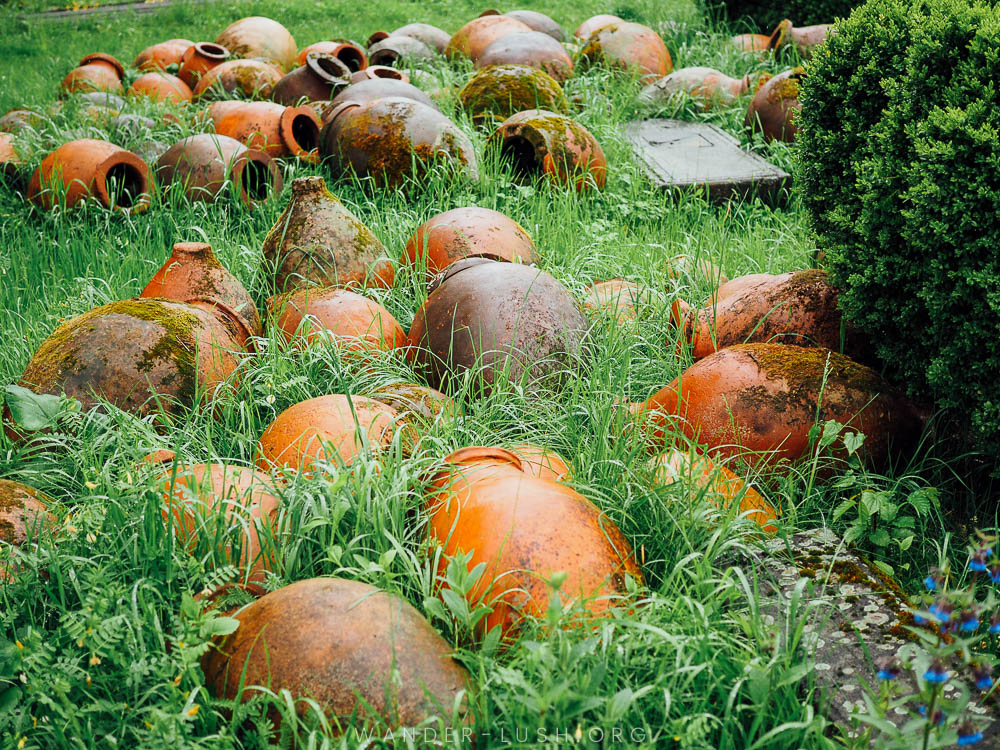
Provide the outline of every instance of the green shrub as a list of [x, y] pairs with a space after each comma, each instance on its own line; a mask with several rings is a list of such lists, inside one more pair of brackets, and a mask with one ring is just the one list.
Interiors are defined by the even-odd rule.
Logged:
[[912, 396], [928, 400], [960, 417], [976, 448], [995, 456], [1000, 452], [1000, 46], [1000, 9], [967, 0], [871, 0], [838, 26], [824, 53], [811, 63], [799, 93], [802, 106], [798, 135], [799, 181], [803, 198], [835, 282], [844, 290], [841, 299], [847, 317], [872, 336], [889, 378], [908, 388]]
[[718, 13], [732, 25], [734, 31], [742, 32], [769, 33], [785, 18], [790, 19], [795, 26], [802, 26], [827, 23], [833, 23], [836, 19], [848, 16], [853, 8], [859, 4], [859, 0], [707, 0], [710, 12]]

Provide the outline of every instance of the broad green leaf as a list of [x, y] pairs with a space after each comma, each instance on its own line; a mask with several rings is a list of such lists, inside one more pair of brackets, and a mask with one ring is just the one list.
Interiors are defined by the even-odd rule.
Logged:
[[857, 505], [857, 503], [854, 498], [848, 498], [840, 503], [835, 509], [832, 517], [834, 521], [838, 520], [846, 513]]
[[5, 387], [5, 400], [15, 423], [27, 430], [40, 430], [50, 426], [54, 423], [60, 411], [61, 398], [55, 395], [37, 394], [26, 388], [12, 384]]
[[854, 455], [862, 446], [865, 440], [865, 434], [858, 432], [848, 432], [844, 434], [843, 440], [843, 444], [849, 455]]
[[220, 617], [212, 617], [205, 625], [204, 629], [206, 637], [224, 636], [235, 632], [238, 628], [240, 624], [239, 620], [229, 617]]
[[828, 420], [823, 426], [822, 433], [819, 440], [820, 447], [827, 447], [833, 444], [843, 429], [843, 425], [834, 420]]

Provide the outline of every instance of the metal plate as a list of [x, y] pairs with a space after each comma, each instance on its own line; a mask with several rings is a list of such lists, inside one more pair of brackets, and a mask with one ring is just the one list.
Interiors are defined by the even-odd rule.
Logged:
[[745, 198], [754, 194], [772, 205], [784, 200], [791, 185], [791, 175], [755, 154], [742, 150], [735, 138], [714, 125], [667, 119], [651, 119], [624, 123], [624, 133], [655, 184], [664, 189], [707, 189], [710, 201], [723, 201], [733, 197]]

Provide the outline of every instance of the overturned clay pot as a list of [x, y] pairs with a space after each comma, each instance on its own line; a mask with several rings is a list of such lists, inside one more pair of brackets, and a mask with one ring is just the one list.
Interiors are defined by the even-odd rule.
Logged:
[[258, 58], [274, 62], [284, 71], [293, 69], [298, 51], [294, 38], [283, 25], [272, 19], [264, 17], [246, 17], [235, 22], [226, 28], [216, 39], [216, 44], [224, 46], [236, 57], [247, 58]]
[[434, 59], [436, 53], [429, 47], [418, 39], [407, 36], [400, 36], [394, 37], [390, 36], [376, 43], [369, 48], [369, 58], [372, 65], [396, 66], [405, 62]]
[[536, 11], [528, 10], [516, 10], [502, 14], [506, 17], [515, 19], [527, 25], [534, 31], [546, 34], [559, 43], [566, 41], [566, 37], [565, 30], [557, 22], [547, 15]]
[[380, 77], [358, 81], [342, 90], [335, 96], [326, 109], [323, 116], [324, 124], [328, 119], [328, 113], [336, 112], [339, 105], [349, 101], [361, 105], [369, 104], [379, 99], [391, 98], [400, 98], [409, 99], [431, 108], [439, 111], [437, 106], [427, 94], [406, 81], [389, 78]]
[[776, 50], [789, 46], [794, 46], [799, 55], [804, 59], [811, 58], [816, 48], [825, 42], [833, 27], [833, 24], [824, 24], [801, 27], [794, 27], [789, 19], [784, 19], [771, 34], [769, 42], [769, 49]]
[[534, 31], [505, 35], [491, 44], [475, 63], [475, 67], [480, 69], [499, 65], [508, 65], [529, 66], [543, 71], [561, 84], [574, 73], [572, 60], [564, 48], [550, 36], [540, 32]]
[[705, 67], [687, 67], [675, 71], [649, 85], [640, 92], [637, 100], [644, 105], [662, 106], [667, 104], [672, 97], [681, 92], [686, 93], [702, 101], [706, 110], [721, 106], [726, 106], [739, 96], [747, 92], [750, 86], [750, 76], [734, 79], [714, 69]]
[[466, 57], [475, 62], [492, 43], [506, 34], [532, 31], [531, 27], [515, 19], [497, 15], [479, 17], [466, 24], [453, 35], [446, 49], [446, 54], [451, 57]]
[[195, 43], [189, 40], [179, 38], [165, 41], [147, 47], [138, 54], [132, 63], [132, 67], [144, 72], [149, 71], [164, 70], [171, 65], [181, 65], [184, 53]]
[[500, 146], [502, 157], [510, 162], [516, 174], [529, 179], [537, 175], [545, 175], [554, 182], [573, 185], [579, 192], [591, 186], [601, 189], [605, 186], [607, 165], [603, 151], [593, 135], [581, 124], [568, 117], [546, 110], [528, 110], [514, 115], [503, 122], [489, 139]]
[[363, 70], [353, 73], [350, 78], [351, 85], [368, 80], [379, 79], [390, 79], [410, 83], [410, 77], [406, 71], [384, 65], [370, 65]]
[[335, 176], [352, 171], [360, 177], [370, 177], [378, 184], [392, 187], [400, 185], [408, 178], [420, 181], [432, 165], [447, 164], [455, 174], [478, 180], [478, 163], [471, 141], [461, 129], [436, 109], [409, 99], [389, 97], [361, 105], [348, 100], [328, 111], [321, 137], [321, 151]]
[[309, 54], [317, 52], [334, 57], [346, 68], [349, 74], [365, 69], [369, 63], [365, 50], [355, 43], [347, 41], [337, 40], [333, 41], [323, 41], [312, 44], [302, 49], [295, 60], [298, 66], [305, 65]]
[[122, 81], [124, 77], [124, 67], [117, 59], [110, 55], [102, 53], [96, 53], [85, 56], [79, 63], [78, 67], [71, 71], [63, 80], [61, 84], [61, 90], [65, 93], [96, 91], [102, 91], [118, 93], [123, 90]]
[[754, 131], [760, 131], [768, 142], [775, 140], [793, 142], [797, 131], [795, 120], [801, 108], [798, 96], [800, 80], [806, 75], [802, 67], [797, 67], [774, 76], [761, 85], [750, 102], [746, 119], [746, 126]]
[[272, 102], [221, 101], [210, 105], [208, 112], [217, 133], [233, 138], [253, 150], [263, 151], [274, 157], [295, 157], [314, 162], [319, 160], [317, 148], [321, 123], [312, 108], [306, 106], [288, 107]]
[[27, 190], [27, 199], [41, 208], [49, 209], [58, 204], [72, 206], [89, 197], [94, 197], [107, 208], [140, 212], [149, 207], [152, 191], [148, 165], [134, 154], [106, 141], [85, 139], [64, 144], [47, 156], [33, 174]]
[[359, 286], [392, 287], [396, 269], [386, 256], [385, 248], [375, 235], [328, 190], [322, 177], [296, 178], [292, 183], [292, 200], [264, 240], [263, 253], [269, 278], [273, 274], [275, 292], [284, 293], [305, 286]]
[[771, 39], [768, 35], [747, 33], [747, 34], [736, 35], [730, 38], [730, 43], [741, 51], [755, 54], [759, 57], [766, 55], [770, 50]]
[[417, 39], [440, 54], [444, 54], [451, 37], [449, 33], [437, 27], [423, 23], [411, 23], [398, 28], [390, 33], [384, 32], [377, 32], [370, 37], [367, 42], [370, 47], [378, 42], [391, 36], [405, 36]]
[[594, 16], [581, 23], [574, 33], [574, 36], [581, 41], [585, 41], [589, 39], [593, 33], [604, 27], [614, 24], [625, 23], [624, 19], [614, 15], [603, 14]]
[[290, 107], [301, 102], [328, 101], [337, 93], [348, 86], [350, 73], [347, 67], [335, 57], [321, 52], [310, 52], [302, 66], [282, 77], [274, 86], [271, 95], [273, 101]]
[[235, 96], [248, 99], [269, 99], [274, 87], [283, 77], [282, 71], [273, 64], [258, 60], [237, 59], [224, 62], [214, 67], [203, 75], [194, 89], [193, 94], [194, 99], [226, 99]]
[[128, 96], [136, 97], [140, 96], [147, 97], [156, 101], [167, 101], [178, 103], [189, 101], [192, 97], [192, 90], [178, 77], [164, 72], [154, 71], [142, 75], [133, 82], [127, 92]]
[[241, 200], [249, 207], [279, 192], [282, 186], [282, 176], [268, 153], [250, 149], [235, 139], [217, 134], [199, 134], [182, 140], [170, 147], [157, 162], [157, 175], [164, 185], [179, 183], [188, 199], [211, 202], [217, 199], [227, 186], [227, 181], [232, 180]]
[[671, 57], [659, 35], [647, 26], [633, 23], [620, 23], [606, 26], [593, 33], [581, 51], [581, 58], [593, 63], [602, 62], [611, 67], [629, 71], [636, 71], [644, 77], [659, 78], [672, 72], [673, 66]]
[[224, 47], [215, 43], [201, 42], [192, 45], [184, 52], [178, 72], [178, 77], [193, 90], [201, 79], [209, 70], [230, 59], [230, 52]]
[[478, 71], [459, 93], [459, 101], [475, 122], [503, 120], [517, 113], [529, 110], [543, 110], [562, 113], [568, 112], [569, 106], [558, 82], [542, 70], [522, 65], [494, 65]]

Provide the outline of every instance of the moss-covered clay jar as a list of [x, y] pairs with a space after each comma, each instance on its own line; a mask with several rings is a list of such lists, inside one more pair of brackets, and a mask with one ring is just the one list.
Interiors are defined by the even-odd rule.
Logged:
[[793, 142], [797, 133], [796, 118], [801, 108], [799, 100], [799, 81], [806, 75], [803, 67], [797, 67], [778, 74], [764, 82], [756, 91], [749, 105], [746, 121], [746, 126], [754, 131], [760, 131], [768, 142], [775, 140]]
[[673, 68], [671, 56], [659, 35], [649, 27], [639, 24], [626, 22], [604, 26], [596, 31], [590, 36], [580, 54], [581, 58], [591, 63], [602, 63], [613, 68], [637, 72], [645, 78], [654, 80], [670, 73]]
[[476, 62], [475, 67], [480, 69], [495, 65], [521, 65], [540, 69], [561, 83], [573, 74], [573, 62], [563, 46], [549, 35], [542, 32], [533, 31], [505, 35], [490, 45]]
[[267, 99], [271, 97], [274, 88], [283, 76], [282, 70], [273, 64], [259, 60], [236, 59], [223, 62], [213, 67], [202, 76], [193, 90], [193, 99], [200, 100], [224, 99], [235, 97], [250, 99]]
[[296, 178], [292, 184], [292, 197], [290, 203], [266, 237], [263, 248], [266, 272], [273, 275], [275, 292], [289, 292], [304, 286], [334, 286], [391, 287], [395, 277], [395, 267], [388, 258], [386, 249], [379, 239], [327, 189], [325, 181], [320, 177]]
[[592, 186], [602, 190], [606, 181], [607, 162], [602, 149], [594, 137], [583, 125], [568, 117], [550, 111], [534, 109], [517, 113], [503, 122], [490, 138], [490, 142], [500, 147], [501, 157], [510, 163], [516, 176], [531, 180], [538, 175], [544, 175], [554, 182], [572, 185], [580, 192]]
[[459, 92], [459, 101], [475, 122], [501, 121], [519, 112], [527, 110], [546, 110], [559, 113], [568, 113], [568, 104], [559, 83], [544, 71], [524, 65], [494, 65], [479, 70]]
[[914, 406], [890, 387], [876, 372], [828, 349], [756, 342], [725, 348], [698, 361], [673, 382], [652, 396], [636, 412], [652, 413], [652, 421], [664, 429], [669, 425], [723, 458], [737, 457], [751, 465], [774, 465], [783, 460], [793, 461], [807, 455], [810, 449], [809, 433], [814, 424], [834, 420], [866, 436], [860, 453], [870, 466], [885, 467], [891, 447], [904, 453], [922, 432], [921, 418]]
[[187, 304], [160, 299], [140, 298], [106, 304], [63, 323], [43, 342], [27, 366], [18, 383], [40, 394], [65, 395], [78, 399], [86, 411], [105, 399], [118, 408], [140, 416], [158, 413], [161, 409], [174, 415], [190, 409], [198, 392], [210, 394], [233, 375], [243, 355], [250, 332], [240, 316], [222, 302], [194, 301]]
[[13, 549], [7, 559], [0, 562], [0, 583], [9, 582], [13, 577], [12, 573], [18, 568], [17, 550], [30, 540], [35, 541], [43, 534], [52, 530], [57, 519], [46, 509], [52, 501], [33, 488], [15, 481], [0, 479], [0, 546], [10, 545]]

